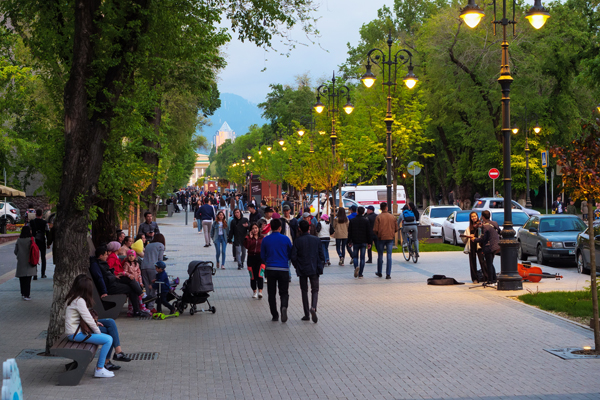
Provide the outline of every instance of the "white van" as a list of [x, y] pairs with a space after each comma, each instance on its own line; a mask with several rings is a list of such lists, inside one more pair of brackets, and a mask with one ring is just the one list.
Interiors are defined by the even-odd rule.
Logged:
[[[378, 208], [378, 205], [383, 202], [387, 202], [387, 187], [383, 185], [368, 186], [342, 186], [343, 198], [347, 198], [355, 201], [364, 207], [372, 205]], [[406, 196], [404, 187], [401, 185], [397, 185], [397, 203], [400, 210], [406, 203]]]

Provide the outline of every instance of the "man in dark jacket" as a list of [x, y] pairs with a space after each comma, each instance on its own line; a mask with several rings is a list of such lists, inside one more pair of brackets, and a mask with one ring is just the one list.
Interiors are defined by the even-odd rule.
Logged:
[[[371, 247], [372, 237], [372, 231], [369, 224], [369, 220], [364, 215], [365, 210], [363, 206], [357, 208], [357, 216], [350, 221], [348, 229], [348, 245], [352, 250], [353, 262], [355, 267], [354, 276], [356, 278], [362, 278], [365, 262], [365, 255], [366, 249]], [[359, 257], [360, 259], [360, 266], [359, 263]]]
[[489, 210], [484, 210], [482, 213], [481, 224], [482, 222], [482, 234], [479, 238], [475, 238], [473, 234], [469, 237], [473, 238], [475, 243], [479, 243], [483, 249], [486, 262], [487, 270], [482, 269], [482, 272], [487, 283], [492, 284], [496, 282], [496, 272], [493, 263], [495, 255], [500, 249], [499, 242], [500, 238], [499, 237], [500, 230], [498, 222], [489, 220], [491, 216]]
[[246, 249], [243, 245], [244, 239], [248, 232], [248, 220], [244, 217], [239, 209], [235, 209], [234, 213], [234, 217], [231, 222], [228, 238], [228, 242], [233, 244], [235, 247], [235, 256], [238, 266], [238, 270], [243, 269], [246, 255]]
[[248, 206], [248, 208], [250, 213], [249, 218], [249, 222], [252, 223], [258, 223], [258, 222], [263, 216], [259, 210], [257, 210], [255, 205], [251, 203]]
[[[318, 320], [316, 312], [317, 308], [319, 285], [319, 275], [323, 274], [325, 258], [322, 246], [318, 238], [309, 234], [309, 222], [304, 220], [299, 223], [301, 235], [296, 238], [291, 253], [291, 260], [299, 277], [304, 313], [303, 321], [309, 321], [309, 311], [315, 324]], [[310, 310], [308, 300], [308, 280], [310, 280], [312, 298]]]
[[[377, 247], [377, 240], [376, 236], [372, 234], [373, 229], [375, 221], [377, 217], [374, 206], [370, 205], [371, 206], [366, 207], [367, 216], [368, 222], [369, 220], [370, 231], [372, 235], [372, 238], [374, 242], [373, 245]], [[369, 248], [367, 252], [367, 259], [366, 263], [372, 263], [372, 248]]]
[[[46, 278], [46, 251], [47, 247], [46, 240], [49, 239], [50, 230], [48, 224], [42, 217], [43, 213], [41, 209], [36, 209], [36, 218], [29, 222], [31, 233], [34, 238], [35, 242], [38, 247], [40, 252], [41, 270], [41, 278]], [[34, 277], [35, 281], [37, 278], [37, 273]]]
[[108, 252], [106, 246], [99, 246], [95, 252], [95, 257], [90, 257], [90, 272], [100, 297], [103, 298], [110, 294], [125, 294], [129, 297], [135, 316], [140, 316], [139, 297], [143, 292], [138, 282], [130, 279], [128, 284], [124, 283], [116, 277], [106, 261], [108, 257]]
[[197, 209], [194, 216], [198, 223], [202, 228], [203, 234], [204, 232], [205, 243], [204, 247], [208, 247], [211, 245], [210, 238], [210, 233], [212, 226], [213, 221], [217, 218], [215, 218], [214, 208], [209, 204], [209, 199], [205, 198], [202, 206]]

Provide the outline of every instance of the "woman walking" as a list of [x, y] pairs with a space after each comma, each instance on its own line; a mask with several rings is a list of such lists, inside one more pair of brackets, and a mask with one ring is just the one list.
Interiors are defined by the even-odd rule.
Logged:
[[263, 283], [264, 274], [263, 263], [261, 259], [261, 254], [262, 237], [258, 226], [255, 222], [250, 225], [250, 232], [244, 239], [244, 247], [248, 250], [247, 265], [250, 276], [250, 282], [253, 293], [252, 298], [262, 299]]
[[[483, 271], [486, 267], [486, 263], [484, 258], [483, 251], [477, 243], [467, 237], [463, 237], [462, 239], [465, 244], [464, 252], [469, 255], [470, 270], [471, 278], [473, 283], [479, 283], [477, 263], [477, 258]], [[469, 227], [464, 231], [464, 236], [474, 235], [475, 239], [479, 237], [481, 233], [480, 232], [481, 223], [476, 212], [471, 212], [469, 215]]]
[[15, 276], [19, 278], [20, 285], [20, 289], [23, 300], [27, 301], [31, 300], [30, 293], [32, 277], [37, 276], [37, 265], [30, 265], [29, 260], [30, 251], [32, 240], [31, 231], [29, 226], [24, 226], [16, 243], [14, 253], [17, 258], [17, 266]]
[[[225, 259], [226, 253], [227, 239], [229, 234], [229, 230], [225, 215], [223, 211], [218, 211], [215, 222], [212, 226], [211, 231], [211, 237], [215, 245], [216, 253], [216, 258], [217, 268], [225, 269]], [[221, 257], [221, 265], [220, 262], [220, 255]]]
[[[93, 283], [90, 277], [83, 274], [77, 277], [66, 297], [65, 324], [65, 332], [69, 341], [80, 342], [85, 342], [102, 346], [98, 354], [98, 361], [93, 377], [104, 378], [114, 377], [114, 373], [105, 368], [106, 360], [109, 352], [113, 344], [113, 339], [110, 335], [102, 333], [96, 321], [89, 312], [93, 302], [92, 297], [92, 287]], [[80, 328], [83, 322], [91, 329], [92, 333], [88, 335], [82, 332]]]
[[331, 265], [329, 255], [329, 251], [330, 239], [331, 235], [330, 232], [330, 228], [329, 215], [325, 214], [321, 214], [321, 220], [317, 226], [317, 235], [321, 242], [325, 258], [325, 263], [328, 267]]
[[336, 250], [339, 257], [340, 258], [339, 263], [340, 267], [344, 265], [345, 250], [347, 245], [348, 235], [348, 231], [349, 221], [346, 215], [345, 209], [340, 207], [338, 210], [337, 217], [333, 222], [334, 232], [334, 237], [336, 240]]

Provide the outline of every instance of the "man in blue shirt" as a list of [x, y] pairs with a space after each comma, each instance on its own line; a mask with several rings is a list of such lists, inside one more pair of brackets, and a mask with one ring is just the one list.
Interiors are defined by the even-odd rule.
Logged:
[[280, 219], [272, 219], [270, 222], [271, 234], [265, 237], [262, 242], [261, 251], [261, 258], [264, 262], [266, 267], [265, 271], [267, 279], [268, 302], [272, 316], [272, 321], [279, 321], [279, 316], [277, 306], [276, 295], [278, 286], [281, 305], [281, 321], [286, 323], [289, 294], [289, 264], [292, 248], [292, 244], [288, 237], [281, 234], [282, 223]]

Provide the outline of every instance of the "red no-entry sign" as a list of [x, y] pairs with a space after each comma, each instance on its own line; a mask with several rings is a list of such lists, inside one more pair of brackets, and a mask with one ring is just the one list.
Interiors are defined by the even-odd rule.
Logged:
[[495, 168], [493, 168], [489, 170], [488, 174], [490, 178], [494, 180], [498, 178], [499, 176], [499, 170]]

